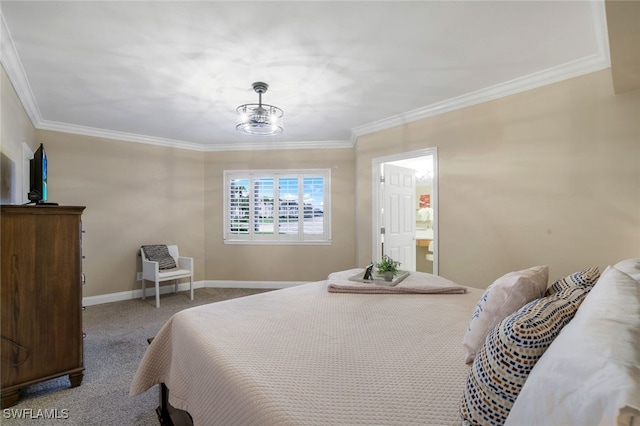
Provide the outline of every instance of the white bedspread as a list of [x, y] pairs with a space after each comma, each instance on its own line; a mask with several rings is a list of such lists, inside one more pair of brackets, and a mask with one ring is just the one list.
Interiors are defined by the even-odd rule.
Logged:
[[307, 425], [318, 424], [349, 425], [364, 424], [387, 425], [415, 424], [426, 425], [460, 425], [458, 409], [468, 368], [465, 363], [461, 344], [465, 329], [482, 290], [468, 288], [467, 294], [347, 294], [326, 292], [327, 281], [323, 281], [193, 308], [177, 313], [163, 327], [147, 350], [131, 385], [131, 395], [136, 395], [163, 381], [169, 389], [171, 404], [190, 413], [196, 425]]

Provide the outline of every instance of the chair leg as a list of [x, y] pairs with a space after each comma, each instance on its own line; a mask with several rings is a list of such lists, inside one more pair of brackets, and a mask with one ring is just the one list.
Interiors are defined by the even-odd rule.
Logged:
[[142, 300], [145, 300], [146, 298], [146, 285], [144, 277], [142, 280]]
[[159, 281], [157, 281], [155, 282], [156, 294], [156, 308], [159, 308], [160, 306], [160, 296], [159, 285]]
[[174, 280], [175, 284], [174, 294], [175, 292], [177, 295], [178, 291], [179, 281], [178, 279]]

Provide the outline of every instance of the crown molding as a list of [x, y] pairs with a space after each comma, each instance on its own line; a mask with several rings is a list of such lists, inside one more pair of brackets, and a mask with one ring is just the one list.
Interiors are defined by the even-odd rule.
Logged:
[[130, 133], [77, 125], [47, 120], [43, 120], [23, 67], [3, 16], [0, 9], [0, 62], [3, 66], [32, 124], [37, 129], [115, 140], [204, 152], [215, 151], [281, 150], [294, 149], [328, 149], [353, 148], [353, 143], [348, 140], [314, 141], [271, 141], [266, 145], [264, 139], [246, 143], [230, 143], [210, 145]]
[[205, 147], [201, 144], [177, 140], [130, 133], [76, 125], [46, 120], [41, 120], [37, 128], [41, 130], [47, 130], [67, 133], [122, 141], [139, 143], [197, 151], [204, 151]]
[[210, 145], [156, 137], [124, 132], [120, 132], [45, 120], [41, 120], [38, 129], [75, 134], [99, 138], [131, 142], [195, 151], [206, 152], [262, 150], [297, 149], [316, 149], [349, 148], [353, 147], [348, 140], [320, 141], [266, 141], [258, 137], [254, 141], [247, 143], [230, 143]]
[[24, 69], [18, 55], [2, 11], [0, 9], [0, 62], [4, 68], [22, 104], [24, 109], [35, 128], [41, 120], [41, 115]]
[[352, 140], [354, 144], [358, 137], [434, 116], [468, 107], [551, 84], [597, 71], [610, 67], [610, 60], [602, 58], [598, 55], [593, 55], [564, 65], [532, 74], [484, 89], [440, 102], [402, 114], [380, 120], [352, 129]]
[[26, 112], [35, 128], [88, 136], [205, 152], [222, 151], [310, 149], [354, 148], [360, 136], [384, 130], [426, 118], [493, 100], [611, 67], [606, 20], [605, 3], [601, 2], [592, 2], [592, 12], [594, 16], [594, 31], [597, 40], [598, 50], [596, 54], [556, 67], [522, 77], [484, 89], [401, 114], [353, 128], [349, 140], [319, 141], [270, 141], [266, 145], [264, 140], [246, 143], [203, 144], [89, 127], [43, 120], [21, 62], [3, 16], [0, 9], [0, 60]]
[[256, 142], [242, 143], [232, 143], [209, 145], [205, 146], [204, 150], [208, 152], [219, 151], [237, 151], [260, 150], [284, 150], [307, 149], [335, 149], [354, 148], [349, 140], [306, 141], [267, 141], [266, 144], [264, 140], [258, 141], [256, 137]]
[[348, 140], [318, 141], [266, 141], [262, 139], [247, 143], [230, 143], [210, 145], [143, 135], [131, 133], [114, 131], [43, 120], [37, 129], [75, 134], [99, 138], [124, 141], [203, 152], [218, 151], [276, 150], [281, 149], [316, 149], [349, 148], [353, 147]]
[[358, 137], [437, 115], [475, 105], [558, 82], [611, 67], [606, 19], [606, 13], [604, 1], [591, 3], [591, 8], [594, 18], [594, 32], [597, 42], [597, 53], [568, 63], [496, 85], [474, 92], [433, 104], [425, 107], [356, 127], [352, 129], [351, 142], [355, 145]]

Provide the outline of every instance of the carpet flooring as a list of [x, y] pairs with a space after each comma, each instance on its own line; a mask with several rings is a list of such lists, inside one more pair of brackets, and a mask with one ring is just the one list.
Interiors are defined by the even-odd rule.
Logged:
[[188, 292], [173, 293], [162, 295], [160, 308], [155, 308], [155, 298], [129, 300], [87, 307], [83, 314], [83, 328], [86, 335], [84, 342], [84, 378], [80, 387], [69, 388], [69, 382], [66, 376], [37, 384], [22, 390], [18, 404], [3, 410], [0, 416], [0, 425], [117, 425], [154, 426], [159, 424], [155, 412], [158, 402], [158, 391], [157, 387], [135, 397], [129, 397], [129, 387], [138, 365], [148, 345], [147, 339], [154, 336], [174, 313], [190, 307], [267, 291], [259, 289], [236, 289], [202, 288], [195, 290], [194, 301], [189, 300]]

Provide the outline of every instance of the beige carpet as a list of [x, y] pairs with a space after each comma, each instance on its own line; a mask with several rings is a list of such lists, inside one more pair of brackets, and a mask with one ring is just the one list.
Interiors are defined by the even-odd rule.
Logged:
[[76, 388], [70, 388], [67, 376], [31, 386], [22, 390], [18, 404], [2, 411], [0, 418], [0, 425], [11, 425], [159, 425], [154, 409], [158, 406], [158, 392], [157, 387], [133, 398], [129, 396], [129, 386], [137, 367], [148, 345], [147, 338], [154, 336], [165, 322], [176, 312], [194, 306], [262, 292], [267, 290], [202, 288], [195, 290], [194, 301], [189, 300], [188, 292], [172, 293], [161, 296], [161, 308], [155, 308], [155, 297], [131, 300], [87, 307], [83, 315], [83, 328], [86, 334], [84, 341], [84, 360], [85, 370], [82, 385]]

